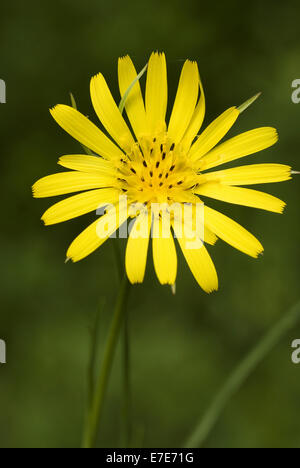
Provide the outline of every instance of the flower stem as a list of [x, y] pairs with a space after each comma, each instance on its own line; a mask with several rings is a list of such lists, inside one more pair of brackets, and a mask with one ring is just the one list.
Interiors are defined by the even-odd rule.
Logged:
[[221, 413], [229, 400], [240, 388], [250, 374], [274, 347], [286, 333], [296, 325], [300, 319], [300, 302], [299, 302], [291, 308], [259, 342], [237, 367], [229, 377], [225, 384], [221, 389], [204, 415], [184, 445], [185, 448], [190, 448], [201, 447], [216, 423]]
[[123, 353], [122, 357], [123, 361], [123, 437], [122, 444], [124, 448], [129, 448], [131, 440], [131, 393], [130, 370], [130, 346], [129, 327], [129, 323], [128, 309], [125, 314], [123, 328]]
[[[122, 338], [122, 377], [123, 381], [122, 422], [122, 437], [121, 441], [123, 447], [128, 448], [131, 440], [131, 399], [130, 368], [130, 349], [129, 326], [129, 311], [125, 310], [123, 323]], [[117, 269], [120, 283], [124, 274], [124, 271], [119, 244], [113, 242], [113, 246]]]
[[103, 361], [98, 379], [95, 386], [95, 389], [91, 404], [88, 412], [87, 421], [84, 433], [82, 448], [94, 448], [100, 421], [102, 414], [103, 406], [114, 356], [118, 339], [126, 308], [128, 296], [130, 288], [130, 284], [125, 274], [120, 287], [112, 321], [104, 353]]

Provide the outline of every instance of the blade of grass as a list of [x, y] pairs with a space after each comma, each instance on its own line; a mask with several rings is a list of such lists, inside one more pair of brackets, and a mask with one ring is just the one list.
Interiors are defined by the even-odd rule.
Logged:
[[284, 336], [291, 329], [300, 321], [300, 302], [297, 302], [279, 321], [265, 335], [247, 356], [241, 362], [232, 373], [212, 402], [198, 424], [195, 429], [188, 438], [184, 445], [185, 448], [190, 448], [201, 447], [209, 435], [219, 418], [222, 412], [229, 401], [238, 391], [242, 386], [251, 373], [255, 370], [258, 365], [270, 352]]
[[96, 313], [93, 322], [90, 328], [90, 356], [88, 366], [88, 408], [90, 407], [92, 400], [94, 392], [95, 373], [95, 369], [97, 353], [97, 343], [99, 331], [99, 327], [101, 316], [103, 312], [105, 305], [105, 298], [101, 298], [100, 305]]
[[241, 105], [237, 108], [240, 113], [244, 112], [247, 108], [255, 102], [261, 94], [261, 92], [258, 93], [246, 101]]
[[125, 105], [126, 99], [128, 98], [129, 94], [138, 80], [140, 80], [143, 75], [146, 71], [148, 66], [148, 62], [145, 66], [132, 82], [127, 89], [124, 94], [119, 104], [119, 109], [122, 115]]
[[82, 448], [92, 448], [95, 446], [99, 425], [101, 418], [107, 389], [110, 375], [120, 331], [123, 320], [130, 288], [130, 284], [125, 274], [119, 291], [110, 328], [108, 335], [101, 367], [100, 372], [95, 385], [95, 390], [93, 393], [92, 403], [89, 409], [86, 425], [84, 431]]

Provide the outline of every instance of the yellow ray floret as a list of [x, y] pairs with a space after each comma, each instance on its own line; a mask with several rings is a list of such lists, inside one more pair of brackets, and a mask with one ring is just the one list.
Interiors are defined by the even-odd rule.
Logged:
[[184, 256], [194, 277], [203, 290], [209, 293], [218, 289], [218, 279], [215, 267], [205, 247], [199, 238], [186, 225], [182, 225], [182, 222], [174, 220], [173, 225], [175, 233]]
[[193, 114], [188, 127], [181, 142], [181, 145], [188, 154], [192, 142], [198, 133], [202, 125], [204, 119], [205, 113], [205, 97], [203, 88], [201, 80], [199, 74], [198, 78], [199, 84], [200, 97]]
[[228, 109], [210, 124], [200, 135], [196, 141], [192, 146], [189, 152], [189, 156], [193, 161], [197, 161], [204, 155], [212, 149], [226, 134], [230, 129], [235, 122], [238, 116], [239, 116], [239, 112], [236, 107], [233, 107]]
[[76, 110], [71, 107], [64, 105], [58, 105], [50, 111], [52, 116], [60, 126], [74, 138], [87, 147], [98, 154], [107, 159], [118, 158], [122, 156], [122, 153], [117, 146], [86, 117]]
[[197, 101], [199, 88], [198, 83], [198, 78], [199, 74], [196, 62], [186, 61], [183, 67], [180, 78], [177, 92], [168, 128], [168, 137], [176, 144], [181, 141], [187, 129], [195, 110]]
[[131, 147], [134, 142], [133, 137], [113, 98], [105, 80], [102, 74], [99, 74], [91, 79], [90, 87], [91, 99], [95, 110], [101, 122], [113, 139], [125, 150]]
[[82, 172], [103, 174], [115, 176], [118, 174], [117, 168], [111, 162], [104, 159], [96, 156], [80, 155], [68, 155], [60, 157], [58, 164], [66, 168]]
[[151, 226], [151, 219], [148, 213], [143, 212], [136, 218], [128, 239], [126, 250], [125, 262], [127, 275], [132, 284], [143, 282], [145, 273], [146, 266], [150, 232]]
[[150, 58], [148, 66], [145, 99], [146, 109], [147, 131], [150, 134], [154, 134], [165, 130], [166, 126], [165, 119], [167, 107], [168, 93], [166, 61], [164, 54], [157, 53], [153, 53]]
[[252, 154], [267, 148], [275, 144], [278, 140], [278, 135], [276, 129], [269, 127], [262, 127], [241, 134], [226, 141], [218, 146], [203, 157], [199, 162], [198, 170], [203, 171], [220, 165]]
[[93, 190], [75, 195], [59, 202], [55, 204], [51, 207], [43, 214], [42, 219], [46, 225], [54, 224], [69, 220], [106, 206], [109, 204], [114, 204], [118, 201], [120, 192], [116, 189], [107, 189], [103, 189]]
[[223, 185], [219, 183], [208, 183], [200, 186], [197, 190], [197, 194], [217, 199], [218, 200], [230, 203], [261, 209], [278, 213], [282, 213], [286, 204], [281, 200], [269, 194], [255, 190], [239, 187], [234, 187]]
[[164, 229], [162, 223], [162, 218], [154, 216], [153, 223], [153, 238], [152, 242], [154, 266], [157, 276], [161, 284], [168, 284], [172, 285], [176, 283], [177, 267], [177, 256], [173, 237], [169, 229]]
[[[125, 102], [125, 109], [136, 137], [139, 138], [146, 133], [146, 116], [144, 103], [139, 80], [138, 79], [130, 92]], [[118, 64], [118, 72], [119, 86], [121, 97], [125, 94], [129, 87], [137, 78], [137, 72], [129, 56], [126, 56], [119, 59]]]
[[220, 238], [237, 249], [251, 256], [256, 258], [259, 254], [263, 252], [263, 248], [260, 242], [248, 231], [240, 225], [231, 219], [215, 210], [212, 209], [206, 206], [204, 209], [205, 222], [209, 229], [213, 232]]
[[38, 181], [33, 186], [33, 193], [34, 197], [39, 198], [61, 195], [74, 192], [104, 187], [112, 187], [115, 183], [115, 177], [94, 173], [88, 173], [73, 171], [75, 172], [63, 172], [44, 177]]
[[271, 183], [285, 181], [291, 179], [291, 167], [283, 164], [253, 164], [255, 165], [250, 165], [206, 173], [205, 174], [206, 182], [219, 182], [226, 185], [245, 185]]
[[120, 213], [119, 209], [110, 209], [110, 210], [99, 219], [98, 219], [87, 228], [78, 236], [74, 240], [71, 244], [67, 252], [67, 259], [70, 259], [74, 262], [79, 261], [89, 255], [102, 245], [119, 227], [126, 219], [127, 217], [124, 213]]

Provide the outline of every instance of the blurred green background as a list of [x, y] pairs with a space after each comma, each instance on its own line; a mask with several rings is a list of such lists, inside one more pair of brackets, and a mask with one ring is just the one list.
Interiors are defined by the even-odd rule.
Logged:
[[[95, 217], [90, 215], [46, 229], [40, 221], [41, 214], [54, 200], [33, 200], [30, 187], [38, 178], [57, 171], [56, 162], [59, 156], [78, 152], [78, 144], [55, 124], [47, 109], [57, 103], [69, 103], [69, 91], [74, 93], [81, 111], [97, 121], [89, 100], [89, 79], [100, 70], [105, 75], [117, 100], [117, 57], [129, 53], [141, 70], [153, 49], [167, 53], [171, 103], [174, 96], [182, 63], [186, 58], [197, 59], [205, 89], [207, 102], [206, 124], [231, 105], [238, 105], [257, 92], [262, 90], [263, 96], [241, 116], [230, 135], [260, 126], [271, 125], [278, 128], [280, 140], [276, 146], [252, 157], [252, 162], [283, 162], [299, 170], [299, 128], [300, 106], [291, 102], [292, 81], [300, 77], [299, 2], [252, 1], [245, 5], [235, 0], [217, 3], [196, 1], [92, 1], [78, 2], [66, 0], [48, 2], [20, 1], [2, 2], [0, 16], [0, 77], [7, 83], [7, 104], [0, 104], [1, 140], [1, 294], [0, 337], [7, 342], [7, 365], [0, 365], [0, 447], [76, 447], [80, 444], [86, 393], [86, 372], [89, 344], [89, 329], [102, 298], [106, 297], [106, 306], [101, 321], [99, 359], [118, 285], [111, 241], [78, 265], [63, 264], [68, 243]], [[146, 447], [179, 447], [232, 369], [265, 332], [299, 299], [299, 182], [294, 181], [266, 186], [265, 190], [287, 201], [286, 212], [281, 215], [216, 202], [211, 204], [249, 228], [263, 243], [266, 252], [257, 260], [249, 258], [220, 241], [210, 249], [219, 274], [220, 291], [209, 296], [202, 292], [180, 256], [176, 296], [158, 284], [149, 260], [145, 283], [133, 290], [130, 301], [130, 314], [134, 424], [137, 443]], [[287, 335], [251, 376], [238, 394], [228, 405], [206, 443], [206, 447], [300, 447], [300, 366], [291, 363], [291, 341], [300, 337], [300, 326]], [[118, 349], [99, 437], [99, 446], [117, 447], [120, 443], [121, 369]]]

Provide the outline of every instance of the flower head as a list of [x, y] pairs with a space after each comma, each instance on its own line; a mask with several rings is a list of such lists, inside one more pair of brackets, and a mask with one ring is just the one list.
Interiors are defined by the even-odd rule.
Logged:
[[[166, 118], [168, 95], [166, 62], [164, 54], [152, 53], [148, 64], [145, 97], [144, 101], [135, 67], [128, 56], [119, 59], [118, 68], [119, 85], [121, 97], [128, 94], [125, 101], [125, 108], [132, 132], [114, 100], [102, 73], [92, 78], [90, 87], [92, 103], [99, 119], [111, 138], [107, 136], [86, 117], [72, 107], [60, 104], [52, 109], [51, 113], [56, 122], [73, 137], [92, 151], [91, 155], [81, 154], [62, 156], [57, 163], [71, 171], [61, 172], [41, 179], [33, 185], [34, 197], [44, 197], [81, 192], [55, 204], [45, 212], [42, 218], [46, 225], [62, 222], [95, 210], [105, 208], [106, 212], [78, 236], [68, 248], [67, 258], [77, 262], [94, 251], [129, 218], [135, 219], [129, 235], [126, 251], [126, 269], [129, 280], [133, 283], [143, 282], [150, 236], [152, 239], [154, 267], [159, 281], [163, 284], [175, 284], [177, 269], [177, 257], [173, 233], [177, 239], [186, 260], [196, 280], [205, 291], [210, 292], [218, 288], [218, 280], [214, 265], [204, 243], [213, 244], [220, 238], [246, 254], [256, 258], [264, 249], [255, 237], [233, 220], [203, 204], [202, 196], [228, 202], [281, 213], [286, 204], [272, 195], [239, 186], [283, 181], [291, 178], [290, 166], [279, 164], [254, 164], [214, 171], [215, 167], [257, 152], [274, 144], [278, 138], [276, 130], [270, 127], [263, 127], [248, 131], [219, 144], [220, 140], [225, 136], [240, 114], [242, 108], [230, 107], [199, 134], [205, 114], [205, 98], [196, 62], [187, 60], [183, 66], [173, 108], [167, 125]], [[200, 223], [196, 213], [200, 204], [202, 213]], [[163, 221], [166, 214], [170, 222], [169, 228]]]

